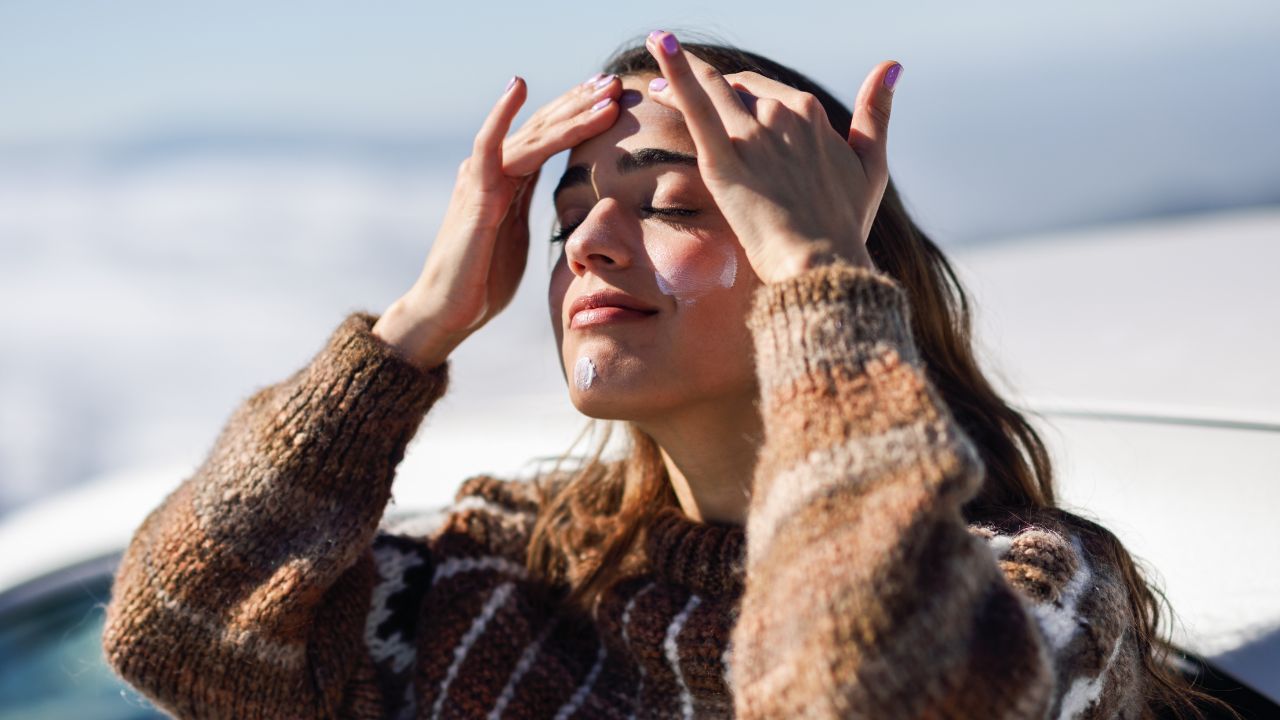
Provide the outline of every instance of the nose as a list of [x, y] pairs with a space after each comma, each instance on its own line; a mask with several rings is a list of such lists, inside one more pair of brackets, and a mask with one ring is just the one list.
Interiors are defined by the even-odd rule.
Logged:
[[565, 242], [564, 251], [567, 263], [575, 275], [582, 276], [589, 271], [596, 274], [623, 269], [632, 265], [633, 255], [628, 234], [632, 231], [627, 225], [619, 203], [611, 198], [604, 198], [597, 202], [588, 215]]

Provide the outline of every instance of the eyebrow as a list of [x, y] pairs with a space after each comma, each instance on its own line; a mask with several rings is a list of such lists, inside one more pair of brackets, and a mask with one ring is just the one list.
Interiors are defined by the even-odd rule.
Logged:
[[[627, 174], [655, 166], [669, 164], [697, 167], [697, 158], [693, 155], [656, 148], [644, 148], [618, 156], [616, 163], [618, 174]], [[579, 164], [568, 167], [553, 192], [553, 201], [562, 192], [572, 187], [590, 183], [590, 171], [587, 166]]]

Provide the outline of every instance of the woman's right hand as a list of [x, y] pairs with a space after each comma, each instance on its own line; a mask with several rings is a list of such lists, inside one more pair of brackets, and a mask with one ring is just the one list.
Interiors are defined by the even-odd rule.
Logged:
[[372, 328], [374, 333], [424, 370], [441, 365], [453, 349], [510, 303], [525, 269], [529, 243], [528, 210], [542, 164], [553, 155], [578, 144], [610, 127], [617, 117], [621, 83], [615, 76], [595, 77], [543, 106], [508, 139], [507, 133], [528, 92], [524, 80], [514, 77], [475, 137], [472, 155], [462, 162], [444, 220], [419, 277], [410, 290], [392, 304]]

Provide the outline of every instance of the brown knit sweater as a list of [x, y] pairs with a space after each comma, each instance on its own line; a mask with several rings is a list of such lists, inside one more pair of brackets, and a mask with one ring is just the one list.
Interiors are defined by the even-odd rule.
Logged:
[[1033, 512], [1003, 521], [967, 524], [960, 510], [984, 479], [982, 461], [928, 379], [909, 330], [906, 295], [891, 277], [840, 263], [760, 288], [751, 316], [765, 430], [746, 527], [696, 523], [672, 507], [646, 533], [643, 568], [606, 590], [588, 623], [567, 621], [523, 564], [528, 535], [539, 508], [529, 484], [482, 476], [468, 480], [446, 512], [380, 527], [397, 465], [426, 412], [446, 389], [448, 363], [423, 373], [371, 334], [373, 315], [353, 313], [306, 368], [250, 397], [231, 417], [204, 463], [141, 525], [119, 568], [103, 640], [108, 660], [125, 679], [176, 716], [217, 718], [424, 717], [473, 718], [736, 717], [751, 718], [1137, 718], [1142, 706], [1143, 678], [1126, 591], [1109, 556], [1059, 513]]

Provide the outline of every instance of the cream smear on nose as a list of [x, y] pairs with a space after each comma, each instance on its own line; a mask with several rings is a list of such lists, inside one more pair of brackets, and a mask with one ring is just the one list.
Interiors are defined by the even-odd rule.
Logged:
[[578, 359], [575, 365], [574, 377], [576, 386], [579, 390], [584, 391], [590, 388], [597, 375], [595, 366], [593, 362], [589, 357], [583, 356]]
[[700, 297], [714, 290], [732, 287], [736, 279], [737, 269], [737, 257], [732, 247], [724, 245], [719, 253], [709, 253], [680, 263], [670, 252], [655, 252], [652, 256], [655, 268], [655, 280], [661, 292], [674, 297], [679, 302], [694, 303]]

